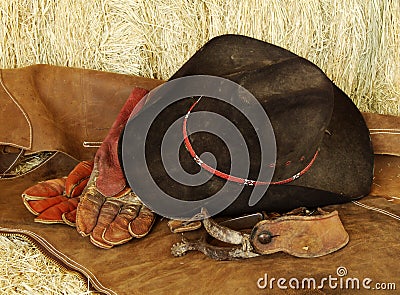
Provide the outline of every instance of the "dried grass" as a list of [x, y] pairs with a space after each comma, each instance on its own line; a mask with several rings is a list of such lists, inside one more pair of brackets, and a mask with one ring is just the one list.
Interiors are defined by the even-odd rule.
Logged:
[[43, 162], [47, 160], [53, 155], [54, 155], [54, 152], [40, 152], [28, 155], [23, 155], [17, 160], [15, 164], [10, 167], [3, 175], [0, 175], [0, 178], [14, 177], [22, 175], [35, 168], [42, 164]]
[[6, 0], [0, 2], [0, 66], [8, 68], [40, 63], [80, 67], [166, 79], [205, 42], [214, 36], [226, 33], [238, 33], [258, 38], [284, 47], [316, 63], [349, 95], [362, 110], [400, 115], [400, 2], [396, 0], [300, 0], [296, 1], [282, 0], [250, 0], [246, 1], [234, 0], [227, 1], [217, 0], [69, 0]]
[[87, 284], [77, 273], [60, 268], [57, 264], [47, 258], [33, 245], [22, 237], [10, 237], [0, 236], [0, 294], [25, 294], [29, 295], [36, 294], [72, 294], [76, 295], [95, 294], [87, 289]]

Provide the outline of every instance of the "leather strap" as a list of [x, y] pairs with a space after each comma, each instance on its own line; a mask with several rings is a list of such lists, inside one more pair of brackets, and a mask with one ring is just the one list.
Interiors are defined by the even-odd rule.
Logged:
[[281, 251], [297, 257], [316, 257], [323, 256], [338, 250], [346, 245], [349, 241], [349, 237], [341, 222], [337, 211], [330, 212], [315, 216], [286, 216], [273, 220], [264, 220], [258, 223], [253, 229], [250, 238], [255, 251], [260, 254], [270, 254]]
[[396, 116], [386, 115], [371, 113], [363, 113], [363, 116], [369, 129], [374, 151], [374, 154], [382, 154], [400, 156], [400, 117]]
[[[312, 216], [289, 215], [271, 219], [259, 221], [252, 229], [250, 234], [241, 231], [233, 230], [216, 222], [210, 218], [203, 219], [204, 230], [198, 234], [197, 238], [189, 238], [184, 235], [181, 243], [173, 245], [171, 251], [174, 256], [180, 256], [191, 250], [197, 250], [214, 259], [219, 260], [232, 260], [244, 258], [249, 258], [279, 252], [284, 252], [294, 256], [307, 258], [323, 256], [338, 250], [345, 246], [349, 242], [349, 237], [342, 224], [337, 211], [327, 213], [318, 208], [318, 215]], [[229, 247], [221, 247], [210, 244], [207, 240], [207, 234], [219, 241], [239, 246]]]

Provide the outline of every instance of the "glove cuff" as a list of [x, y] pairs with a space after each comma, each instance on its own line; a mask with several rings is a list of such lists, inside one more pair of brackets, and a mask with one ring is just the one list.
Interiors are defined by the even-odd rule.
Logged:
[[108, 134], [102, 143], [95, 156], [94, 163], [95, 161], [95, 166], [98, 170], [98, 175], [96, 183], [97, 190], [106, 197], [110, 197], [116, 195], [126, 187], [126, 181], [119, 161], [118, 152], [118, 145], [119, 139], [130, 116], [139, 111], [145, 102], [141, 99], [149, 92], [147, 90], [140, 88], [134, 88], [125, 104], [119, 113]]

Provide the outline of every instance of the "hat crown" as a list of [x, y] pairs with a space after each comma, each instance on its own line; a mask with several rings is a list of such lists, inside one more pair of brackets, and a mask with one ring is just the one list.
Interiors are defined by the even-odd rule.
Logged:
[[[242, 109], [236, 109], [226, 101], [218, 99], [209, 94], [195, 104], [198, 97], [189, 97], [176, 101], [164, 108], [152, 122], [146, 135], [138, 136], [141, 119], [149, 117], [146, 108], [129, 122], [124, 132], [137, 138], [126, 151], [125, 155], [136, 160], [128, 172], [131, 186], [141, 197], [145, 195], [160, 203], [156, 196], [164, 195], [166, 200], [173, 198], [186, 201], [203, 201], [227, 208], [220, 214], [233, 215], [260, 211], [288, 211], [300, 206], [313, 207], [346, 202], [365, 195], [370, 191], [373, 171], [373, 154], [368, 129], [359, 111], [350, 98], [334, 85], [316, 65], [284, 49], [265, 42], [239, 35], [224, 35], [211, 40], [198, 51], [172, 76], [171, 80], [186, 76], [201, 75], [216, 76], [235, 82], [251, 93], [257, 100], [248, 100], [243, 96], [246, 103], [260, 105], [267, 114], [270, 125], [260, 129], [273, 130], [276, 146], [276, 159], [271, 162], [265, 160], [258, 131], [241, 113]], [[236, 137], [224, 129], [223, 120], [213, 120], [212, 115], [196, 121], [196, 113], [203, 111], [218, 114], [234, 124], [244, 138], [250, 159], [248, 169], [237, 171], [245, 175], [235, 175], [234, 165], [244, 163], [236, 148], [242, 144], [227, 147], [222, 139], [211, 132], [207, 132], [209, 126], [220, 124], [218, 130], [231, 136], [235, 142]], [[172, 124], [184, 121], [174, 134], [179, 152], [171, 149], [166, 154], [162, 149], [164, 136]], [[162, 105], [163, 97], [169, 102], [171, 98], [167, 93], [159, 99], [149, 100], [147, 110], [156, 109]], [[263, 178], [262, 172], [266, 165], [273, 170], [272, 183]], [[193, 179], [195, 175], [208, 180], [197, 185], [176, 179]], [[169, 171], [163, 164], [164, 159], [174, 159], [174, 165], [169, 164]], [[141, 163], [143, 147], [145, 141], [145, 163]], [[254, 180], [271, 184], [254, 186]], [[213, 155], [214, 159], [200, 156], [206, 152]], [[143, 164], [149, 173], [144, 180]], [[203, 163], [211, 160], [211, 169]], [[201, 87], [211, 87], [200, 83]]]
[[[254, 171], [250, 171], [250, 177], [257, 174], [260, 165], [273, 165], [275, 169], [273, 181], [278, 181], [292, 176], [306, 167], [313, 157], [318, 149], [331, 118], [333, 107], [333, 89], [330, 81], [321, 70], [310, 62], [282, 48], [251, 38], [235, 35], [226, 35], [221, 37], [214, 38], [205, 45], [185, 64], [172, 76], [170, 80], [191, 75], [212, 75], [232, 80], [249, 91], [259, 102], [263, 107], [269, 118], [275, 134], [277, 154], [276, 163], [252, 163]], [[202, 98], [195, 110], [207, 110], [221, 113], [233, 122], [237, 121], [235, 114], [228, 110], [215, 100]], [[206, 150], [202, 146], [207, 140], [204, 134], [193, 144], [194, 150]], [[255, 160], [260, 159], [255, 149], [248, 145], [249, 151]], [[230, 163], [226, 163], [225, 168], [229, 174]], [[220, 160], [216, 162], [230, 162], [225, 159]], [[241, 120], [237, 125], [244, 124]], [[212, 142], [213, 147], [218, 143]], [[235, 161], [234, 154], [232, 160]]]

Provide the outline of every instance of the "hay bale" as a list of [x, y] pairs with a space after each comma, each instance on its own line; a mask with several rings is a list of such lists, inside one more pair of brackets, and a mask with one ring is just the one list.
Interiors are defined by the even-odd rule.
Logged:
[[0, 236], [0, 288], [1, 294], [79, 294], [83, 295], [88, 294], [92, 295], [97, 294], [89, 290], [86, 282], [75, 272], [61, 268], [53, 261], [43, 255], [40, 250], [31, 244], [28, 240], [21, 236]]
[[322, 68], [332, 80], [347, 93], [362, 110], [390, 114], [400, 114], [400, 53], [400, 3], [396, 0], [342, 0], [338, 1], [318, 0], [225, 1], [219, 0], [150, 0], [146, 1], [122, 0], [68, 0], [50, 1], [5, 0], [0, 2], [0, 66], [4, 68], [18, 67], [38, 63], [80, 67], [166, 79], [205, 42], [214, 36], [226, 33], [237, 33], [258, 38], [286, 48], [312, 61]]

